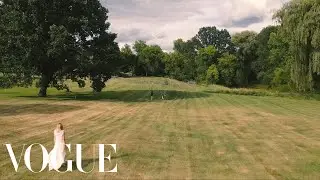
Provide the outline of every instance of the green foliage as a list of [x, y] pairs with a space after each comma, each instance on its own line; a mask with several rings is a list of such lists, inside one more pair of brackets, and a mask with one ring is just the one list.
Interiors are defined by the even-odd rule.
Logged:
[[91, 87], [92, 88], [94, 89], [94, 92], [101, 92], [104, 87], [106, 86], [104, 82], [99, 79], [93, 79], [93, 81]]
[[255, 32], [249, 31], [243, 31], [232, 36], [232, 41], [234, 44], [236, 48], [237, 62], [237, 66], [236, 81], [237, 85], [242, 86], [246, 86], [250, 83], [255, 80], [255, 75], [252, 70], [251, 67], [252, 62], [256, 59], [256, 56], [255, 51], [256, 53], [255, 39], [257, 35]]
[[164, 75], [165, 67], [164, 63], [164, 59], [165, 55], [160, 46], [156, 45], [148, 45], [143, 41], [140, 40], [135, 42], [133, 48], [135, 51], [137, 55], [136, 71], [135, 72], [136, 75], [155, 76], [157, 76]]
[[279, 93], [274, 93], [270, 91], [266, 91], [256, 90], [250, 89], [241, 88], [237, 89], [231, 89], [217, 90], [211, 91], [215, 93], [230, 94], [238, 95], [255, 96], [281, 96], [277, 94]]
[[192, 63], [191, 59], [183, 54], [182, 54], [178, 52], [172, 52], [174, 53], [166, 54], [165, 59], [165, 68], [166, 74], [175, 79], [183, 81], [192, 80], [194, 76], [194, 69], [192, 69], [193, 65], [189, 63]]
[[220, 75], [220, 83], [225, 85], [227, 86], [231, 86], [235, 85], [235, 80], [237, 68], [237, 60], [236, 56], [228, 53], [224, 53], [222, 57], [218, 59], [218, 68]]
[[271, 33], [270, 36], [269, 40], [267, 44], [269, 49], [269, 55], [268, 59], [267, 64], [269, 67], [277, 67], [283, 65], [287, 62], [285, 61], [290, 59], [289, 48], [288, 44], [282, 36], [278, 33]]
[[274, 16], [281, 25], [265, 27], [259, 34], [251, 31], [245, 31], [235, 34], [231, 37], [228, 31], [224, 29], [220, 30], [214, 26], [202, 27], [194, 37], [185, 41], [179, 38], [173, 42], [173, 53], [164, 53], [158, 45], [148, 45], [143, 41], [139, 40], [135, 42], [132, 48], [127, 44], [120, 50], [115, 40], [116, 34], [109, 32], [108, 10], [100, 4], [99, 0], [81, 1], [68, 0], [26, 1], [3, 0], [0, 7], [0, 87], [27, 86], [32, 84], [34, 77], [39, 77], [39, 96], [45, 96], [48, 87], [55, 87], [59, 89], [69, 89], [64, 83], [66, 79], [70, 79], [83, 87], [85, 78], [91, 79], [93, 91], [100, 92], [105, 86], [105, 82], [114, 75], [124, 75], [133, 74], [139, 76], [163, 76], [167, 75], [178, 80], [204, 82], [209, 84], [216, 83], [223, 85], [245, 87], [251, 84], [260, 83], [273, 88], [288, 87], [294, 86], [298, 91], [310, 91], [320, 89], [320, 0], [293, 0], [285, 4]]
[[287, 39], [290, 44], [290, 49], [294, 58], [292, 62], [292, 71], [291, 78], [295, 86], [298, 91], [307, 91], [314, 90], [316, 86], [320, 72], [320, 12], [320, 1], [316, 0], [292, 0], [284, 5], [275, 15], [275, 17], [281, 24], [281, 31], [285, 34]]
[[133, 48], [138, 55], [141, 54], [141, 53], [143, 50], [144, 49], [148, 46], [145, 41], [140, 40], [136, 40], [138, 41], [135, 41]]
[[134, 74], [136, 69], [137, 63], [137, 58], [136, 56], [131, 49], [130, 45], [126, 44], [122, 47], [120, 51], [121, 57], [123, 60], [123, 65], [121, 67], [121, 71], [124, 72], [130, 72]]
[[209, 84], [214, 84], [218, 82], [219, 80], [219, 73], [217, 68], [216, 65], [211, 65], [208, 69], [206, 73], [206, 83]]
[[5, 74], [0, 74], [0, 88], [12, 88], [14, 84], [14, 82], [12, 82], [12, 78], [4, 75]]
[[217, 62], [217, 51], [214, 46], [211, 46], [210, 44], [210, 46], [203, 48], [200, 49], [196, 57], [197, 73], [197, 81], [200, 82], [206, 81], [206, 73], [209, 67]]
[[269, 68], [266, 73], [266, 77], [263, 79], [269, 84], [273, 86], [279, 86], [284, 84], [288, 84], [290, 81], [290, 71], [292, 59], [291, 56], [288, 43], [285, 40], [280, 33], [270, 33], [270, 38], [268, 42], [268, 46], [270, 50], [268, 59], [267, 64]]
[[[186, 42], [181, 39], [174, 41], [174, 53], [170, 54], [169, 55], [170, 61], [166, 61], [166, 73], [167, 71], [168, 75], [174, 78], [185, 81], [195, 80], [196, 74], [196, 68], [195, 59], [197, 55], [197, 51], [196, 50], [198, 46], [196, 41], [194, 38], [190, 40], [187, 40]], [[176, 73], [172, 74], [173, 70]], [[176, 65], [172, 66], [174, 62], [175, 64]], [[177, 60], [174, 59], [177, 58]]]
[[[185, 41], [181, 39], [177, 39], [174, 43], [174, 53], [171, 53], [166, 56], [165, 64], [166, 66], [166, 72], [169, 76], [177, 79], [186, 81], [195, 80], [200, 83], [219, 83], [224, 84], [230, 86], [234, 85], [234, 76], [237, 66], [235, 57], [230, 55], [236, 52], [233, 44], [231, 40], [231, 36], [227, 30], [219, 30], [215, 27], [202, 27], [196, 36], [189, 40]], [[228, 54], [225, 60], [221, 60], [220, 67], [222, 69], [219, 69], [219, 63], [218, 59], [224, 56], [224, 54]], [[219, 78], [220, 71], [222, 72], [224, 78]]]
[[173, 49], [174, 51], [191, 57], [195, 57], [197, 53], [196, 51], [197, 47], [197, 45], [195, 41], [194, 40], [190, 40], [186, 41], [186, 42], [181, 39], [178, 39], [174, 41], [174, 45]]
[[252, 69], [256, 75], [257, 77], [258, 82], [264, 84], [270, 84], [270, 78], [267, 78], [272, 75], [269, 73], [270, 68], [275, 69], [272, 67], [270, 67], [269, 59], [270, 53], [270, 48], [271, 48], [268, 44], [270, 38], [270, 34], [272, 33], [276, 33], [278, 31], [278, 27], [276, 26], [269, 26], [265, 28], [256, 36], [255, 43], [257, 47], [256, 54], [257, 59], [256, 60], [252, 62]]
[[143, 67], [141, 62], [143, 61], [141, 57], [141, 53], [144, 48], [148, 46], [147, 45], [146, 42], [139, 40], [137, 42], [136, 40], [133, 46], [133, 48], [135, 52], [136, 58], [134, 67], [134, 71], [133, 74], [137, 76], [145, 76], [146, 74]]
[[197, 56], [197, 60], [200, 61], [201, 61], [201, 63], [207, 66], [210, 64], [215, 64], [217, 60], [217, 51], [215, 47], [210, 45], [211, 46], [209, 46], [205, 48], [200, 49]]
[[164, 73], [164, 65], [163, 60], [165, 55], [159, 45], [151, 45], [151, 46], [147, 46], [147, 47], [143, 49], [140, 55], [141, 59], [140, 63], [141, 63], [146, 73], [146, 76], [150, 75], [151, 76], [156, 76], [163, 75]]
[[107, 31], [110, 25], [107, 21], [107, 9], [101, 5], [98, 0], [83, 1], [63, 0], [54, 0], [42, 1], [38, 0], [28, 1], [21, 1], [5, 0], [0, 8], [0, 35], [1, 71], [8, 76], [13, 76], [18, 79], [13, 82], [17, 84], [30, 85], [30, 79], [34, 76], [41, 76], [39, 96], [46, 96], [47, 87], [51, 84], [56, 87], [60, 87], [59, 83], [69, 78], [73, 79], [89, 77], [94, 81], [99, 81], [103, 83], [110, 78], [112, 73], [116, 70], [120, 62], [118, 45], [114, 42], [116, 35]]
[[219, 30], [214, 26], [212, 27], [206, 27], [200, 28], [200, 29], [197, 35], [195, 36], [194, 41], [195, 42], [197, 42], [200, 46], [198, 49], [201, 47], [202, 48], [204, 48], [210, 46], [214, 46], [219, 53], [220, 54], [222, 54], [228, 52], [232, 52], [234, 51], [234, 47], [232, 41], [231, 42], [231, 37], [229, 33], [226, 29]]
[[276, 68], [274, 72], [274, 74], [271, 84], [274, 86], [278, 86], [283, 85], [288, 83], [289, 75], [289, 73], [283, 69], [281, 68]]

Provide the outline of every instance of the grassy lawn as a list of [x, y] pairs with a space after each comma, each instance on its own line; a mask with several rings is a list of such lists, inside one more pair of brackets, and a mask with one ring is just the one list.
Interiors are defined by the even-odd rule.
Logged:
[[[91, 170], [95, 162], [95, 168], [92, 173], [87, 174], [81, 173], [74, 167], [74, 172], [62, 174], [46, 170], [38, 174], [32, 173], [25, 167], [22, 155], [19, 171], [15, 172], [4, 144], [0, 149], [0, 179], [105, 179], [287, 179], [320, 179], [320, 101], [268, 96], [250, 96], [214, 93], [215, 86], [204, 87], [162, 78], [133, 78], [125, 79], [120, 78], [110, 80], [105, 91], [98, 95], [92, 95], [89, 88], [80, 89], [72, 85], [72, 93], [59, 92], [53, 89], [49, 89], [49, 98], [36, 98], [37, 88], [17, 88], [6, 90], [0, 90], [0, 136], [1, 144], [9, 143], [13, 145], [15, 154], [18, 160], [23, 144], [41, 143], [50, 151], [53, 147], [53, 130], [60, 121], [65, 127], [67, 143], [76, 144], [83, 144], [84, 170]], [[106, 170], [118, 163], [118, 173], [98, 173], [97, 152], [88, 144], [109, 144], [116, 143], [118, 150], [110, 164], [106, 161]], [[35, 146], [32, 152], [31, 160], [35, 171], [40, 169], [42, 160], [40, 148]], [[72, 151], [66, 158], [75, 160], [75, 146], [72, 146]], [[155, 93], [155, 98], [151, 103], [149, 97], [151, 87]], [[160, 99], [162, 94], [166, 95], [164, 100]]]

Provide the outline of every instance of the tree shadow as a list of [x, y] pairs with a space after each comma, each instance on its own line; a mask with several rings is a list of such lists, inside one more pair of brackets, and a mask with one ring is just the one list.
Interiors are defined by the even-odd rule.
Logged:
[[[150, 98], [151, 90], [120, 90], [118, 91], [104, 91], [97, 94], [93, 94], [92, 92], [76, 93], [70, 93], [61, 95], [51, 95], [45, 98], [53, 100], [68, 100], [89, 101], [96, 101], [94, 100], [101, 101], [106, 100], [111, 101], [134, 102], [147, 102], [151, 101], [151, 96]], [[181, 99], [199, 98], [211, 96], [207, 93], [201, 92], [188, 92], [184, 91], [166, 90], [153, 90], [153, 97], [152, 101], [172, 100]], [[32, 96], [19, 96], [21, 97], [34, 98], [38, 97]]]
[[14, 115], [33, 114], [49, 114], [60, 113], [77, 110], [84, 108], [80, 106], [67, 105], [63, 105], [43, 104], [21, 104], [17, 105], [9, 104], [4, 104], [6, 105], [1, 104], [0, 107], [0, 116], [10, 116]]

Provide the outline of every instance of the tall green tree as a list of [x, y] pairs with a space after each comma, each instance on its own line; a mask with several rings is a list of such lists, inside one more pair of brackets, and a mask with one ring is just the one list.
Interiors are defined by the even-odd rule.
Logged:
[[275, 33], [279, 30], [277, 26], [269, 26], [264, 28], [263, 28], [256, 38], [255, 43], [257, 47], [256, 51], [256, 55], [257, 59], [256, 60], [252, 62], [252, 69], [257, 76], [257, 81], [258, 79], [259, 83], [265, 84], [269, 84], [270, 81], [268, 77], [268, 72], [270, 69], [269, 62], [270, 48], [268, 45], [271, 33]]
[[164, 75], [165, 68], [164, 63], [164, 57], [165, 55], [160, 46], [156, 45], [151, 45], [146, 47], [142, 50], [142, 51], [140, 55], [140, 62], [146, 74], [146, 76], [155, 76]]
[[139, 40], [135, 41], [135, 42], [133, 46], [133, 50], [134, 49], [137, 55], [141, 54], [144, 49], [148, 46], [145, 41]]
[[183, 81], [195, 80], [195, 68], [194, 59], [182, 53], [175, 51], [173, 52], [165, 55], [165, 66], [166, 74], [175, 79]]
[[230, 52], [230, 53], [234, 51], [234, 47], [231, 38], [231, 36], [227, 30], [225, 29], [219, 30], [215, 26], [211, 27], [201, 27], [198, 33], [194, 38], [193, 40], [195, 43], [196, 44], [200, 44], [202, 49], [203, 48], [210, 46], [214, 46], [217, 50], [220, 55], [224, 54], [222, 53]]
[[121, 67], [121, 71], [124, 72], [128, 72], [135, 73], [135, 69], [137, 65], [137, 58], [135, 54], [133, 52], [130, 46], [131, 45], [125, 44], [124, 47], [122, 47], [120, 51], [121, 51], [121, 56], [123, 59], [123, 65]]
[[196, 51], [197, 47], [197, 45], [195, 41], [191, 40], [184, 41], [183, 39], [178, 39], [174, 41], [174, 45], [173, 49], [174, 51], [188, 56], [195, 57], [197, 53]]
[[231, 87], [229, 86], [234, 86], [236, 81], [236, 73], [238, 66], [237, 62], [237, 58], [235, 55], [227, 53], [224, 53], [222, 57], [218, 59], [218, 63], [217, 67], [220, 75], [220, 79], [219, 83]]
[[165, 71], [165, 63], [164, 65], [165, 54], [162, 50], [160, 46], [156, 45], [148, 45], [143, 41], [139, 40], [134, 43], [133, 48], [135, 50], [137, 57], [137, 68], [136, 75], [155, 76], [164, 75]]
[[288, 39], [290, 44], [290, 48], [292, 52], [294, 58], [292, 64], [292, 73], [291, 77], [294, 84], [297, 90], [302, 91], [311, 91], [320, 86], [320, 22], [320, 0], [292, 0], [284, 5], [275, 15], [275, 17], [281, 24], [281, 29]]
[[145, 41], [139, 40], [138, 40], [134, 42], [133, 48], [135, 52], [136, 56], [136, 61], [134, 70], [134, 74], [138, 76], [144, 76], [148, 73], [145, 72], [145, 67], [143, 67], [144, 63], [143, 65], [144, 60], [142, 58], [142, 52], [147, 46], [148, 48], [148, 46]]
[[185, 61], [185, 56], [181, 53], [177, 52], [173, 52], [165, 55], [165, 68], [166, 74], [170, 76], [172, 78], [183, 81], [184, 80], [186, 79], [185, 75], [183, 71], [185, 64], [184, 59]]
[[39, 96], [46, 96], [47, 89], [50, 84], [59, 88], [65, 78], [71, 78], [75, 80], [85, 77], [90, 76], [93, 82], [92, 86], [96, 91], [100, 91], [104, 86], [104, 82], [111, 77], [111, 75], [119, 61], [119, 49], [117, 43], [114, 42], [116, 35], [107, 31], [110, 25], [107, 21], [108, 17], [106, 8], [102, 6], [98, 0], [49, 0], [45, 1], [37, 0], [28, 1], [22, 0], [3, 0], [0, 9], [0, 34], [1, 72], [4, 77], [9, 76], [16, 80], [12, 83], [27, 85], [31, 85], [33, 76], [41, 76], [40, 85]]
[[212, 65], [217, 63], [217, 61], [218, 55], [217, 57], [218, 52], [215, 47], [210, 45], [205, 48], [201, 48], [198, 53], [196, 57], [197, 73], [197, 78], [195, 79], [199, 82], [205, 82], [206, 80], [206, 75], [208, 68]]
[[[120, 53], [119, 45], [114, 41], [117, 35], [107, 32], [105, 28], [102, 32], [101, 29], [97, 31], [101, 34], [93, 35], [95, 36], [91, 40], [87, 40], [89, 47], [85, 49], [85, 54], [90, 56], [83, 59], [85, 60], [77, 64], [79, 64], [81, 68], [78, 74], [76, 70], [74, 74], [79, 77], [83, 78], [88, 77], [93, 81], [91, 86], [95, 92], [100, 92], [105, 86], [105, 82], [111, 78], [113, 74], [119, 73], [121, 66], [123, 64]], [[106, 19], [101, 19], [101, 26]], [[103, 27], [98, 27], [98, 29]]]
[[194, 67], [195, 67], [195, 58], [197, 54], [195, 43], [191, 40], [184, 41], [183, 39], [178, 39], [173, 42], [174, 47], [173, 48], [174, 52], [166, 54], [165, 59], [165, 64], [166, 74], [173, 78], [183, 81], [195, 80], [195, 73], [196, 71]]
[[232, 41], [234, 44], [236, 48], [236, 52], [238, 64], [237, 75], [237, 85], [242, 86], [247, 86], [250, 82], [255, 80], [256, 75], [252, 72], [251, 65], [253, 61], [255, 61], [256, 57], [256, 53], [255, 39], [257, 35], [255, 32], [249, 31], [243, 31], [232, 36]]
[[264, 82], [272, 86], [277, 86], [286, 84], [290, 83], [290, 70], [292, 62], [292, 56], [289, 50], [289, 45], [286, 40], [281, 33], [277, 32], [275, 32], [270, 34], [270, 36], [269, 40], [267, 44], [269, 49], [269, 55], [267, 59], [266, 66], [269, 68], [265, 71], [264, 78]]

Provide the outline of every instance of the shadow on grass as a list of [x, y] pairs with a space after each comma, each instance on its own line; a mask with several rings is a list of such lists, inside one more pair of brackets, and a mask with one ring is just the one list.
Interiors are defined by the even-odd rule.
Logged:
[[[127, 90], [123, 91], [103, 91], [103, 92], [96, 94], [91, 93], [93, 92], [75, 93], [70, 93], [61, 95], [50, 95], [45, 99], [60, 100], [75, 100], [84, 101], [107, 100], [115, 101], [132, 102], [146, 102], [150, 101], [150, 90]], [[211, 96], [207, 93], [199, 92], [191, 92], [181, 91], [167, 90], [161, 91], [163, 90], [154, 90], [153, 100], [151, 101], [170, 100], [181, 99], [198, 98]], [[19, 97], [32, 98], [37, 98], [39, 97], [33, 96], [21, 96]]]
[[78, 110], [82, 108], [81, 106], [66, 105], [62, 105], [42, 104], [25, 104], [15, 105], [9, 104], [11, 105], [0, 105], [0, 116], [8, 116], [26, 114], [46, 114], [61, 113], [76, 110]]

